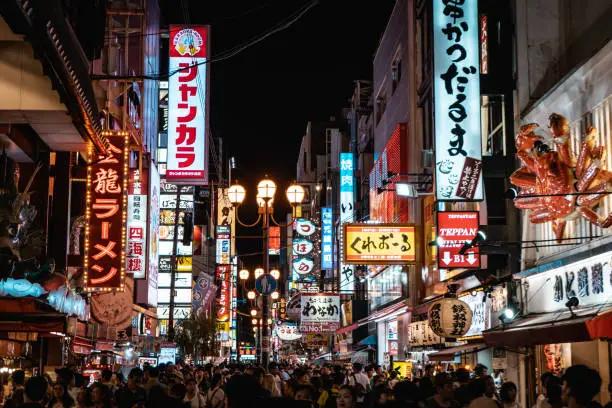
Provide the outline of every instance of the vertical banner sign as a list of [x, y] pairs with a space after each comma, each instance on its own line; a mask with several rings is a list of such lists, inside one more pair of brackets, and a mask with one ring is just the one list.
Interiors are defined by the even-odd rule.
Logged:
[[87, 291], [101, 291], [124, 290], [126, 221], [127, 193], [127, 178], [128, 132], [120, 131], [105, 133], [109, 141], [108, 155], [104, 157], [99, 157], [90, 152], [89, 156], [94, 163], [88, 165], [87, 182], [87, 203], [86, 212], [87, 226], [85, 236], [85, 249], [84, 278]]
[[[228, 236], [230, 247], [229, 245], [228, 255], [231, 254], [232, 256], [236, 254], [235, 245], [235, 235], [236, 231], [235, 226], [236, 225], [235, 218], [235, 209], [230, 202], [227, 190], [229, 189], [217, 188], [217, 226], [225, 226], [229, 228]], [[225, 263], [229, 263], [229, 261]]]
[[316, 232], [316, 226], [314, 222], [306, 219], [297, 219], [294, 224], [295, 230], [294, 237], [292, 243], [292, 250], [293, 256], [292, 263], [293, 281], [297, 281], [311, 274], [315, 265], [314, 252], [315, 246], [313, 242], [313, 236]]
[[230, 227], [226, 225], [216, 225], [216, 263], [222, 265], [226, 265], [230, 264]]
[[268, 236], [268, 249], [269, 255], [280, 255], [280, 227], [276, 226], [270, 226]]
[[218, 265], [216, 269], [216, 282], [218, 287], [217, 306], [218, 304], [217, 313], [217, 320], [221, 322], [229, 322], [230, 298], [230, 275], [231, 271], [229, 265]]
[[466, 242], [471, 242], [477, 235], [479, 228], [479, 213], [476, 211], [458, 211], [456, 212], [438, 212], [438, 240], [438, 262], [440, 268], [480, 268], [480, 256], [477, 247], [473, 247], [466, 250], [464, 254], [459, 254], [460, 250]]
[[148, 303], [152, 306], [157, 306], [157, 297], [158, 275], [159, 268], [158, 265], [158, 255], [159, 239], [158, 239], [160, 219], [160, 211], [159, 207], [160, 201], [160, 177], [155, 165], [151, 164], [149, 182], [149, 196], [150, 202], [149, 221], [148, 225], [149, 229], [148, 234], [149, 239], [148, 252], [148, 272], [146, 277], [148, 284]]
[[147, 209], [148, 205], [147, 201], [146, 188], [147, 187], [146, 178], [139, 174], [138, 168], [130, 171], [130, 176], [128, 182], [127, 237], [127, 254], [126, 265], [127, 273], [132, 274], [135, 279], [142, 279], [146, 277], [147, 218]]
[[[340, 219], [339, 238], [341, 243], [343, 230], [342, 225], [346, 222], [354, 222], [354, 157], [353, 153], [348, 153], [344, 152], [340, 154]], [[352, 293], [354, 289], [354, 266], [345, 264], [342, 260], [344, 248], [340, 244], [339, 285], [341, 293]]]
[[332, 269], [333, 249], [333, 232], [332, 211], [332, 207], [323, 207], [321, 211], [322, 239], [321, 250], [321, 269]]
[[203, 185], [208, 184], [207, 154], [208, 150], [206, 134], [208, 119], [208, 66], [206, 62], [208, 55], [209, 30], [207, 26], [199, 26], [189, 27], [171, 25], [170, 30], [168, 114], [168, 144], [166, 177], [169, 182], [196, 185]]
[[436, 196], [438, 200], [483, 200], [483, 190], [481, 170], [482, 166], [479, 71], [479, 33], [478, 0], [455, 1], [433, 0], [434, 28], [434, 100], [436, 180]]

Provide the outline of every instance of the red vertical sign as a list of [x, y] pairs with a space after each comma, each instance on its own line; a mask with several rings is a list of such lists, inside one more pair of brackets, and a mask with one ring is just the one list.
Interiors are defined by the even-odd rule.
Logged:
[[466, 250], [464, 254], [458, 254], [466, 242], [470, 242], [475, 238], [478, 233], [479, 225], [479, 213], [476, 211], [458, 211], [456, 212], [438, 212], [438, 232], [437, 236], [438, 250], [438, 263], [440, 268], [480, 268], [480, 255], [477, 247], [473, 247]]
[[280, 227], [276, 226], [269, 227], [268, 244], [268, 250], [270, 255], [280, 255]]
[[110, 144], [107, 155], [99, 157], [90, 152], [89, 158], [93, 163], [88, 166], [87, 181], [87, 204], [86, 211], [87, 225], [85, 237], [85, 286], [88, 291], [100, 291], [123, 290], [125, 269], [124, 261], [125, 253], [127, 190], [127, 176], [128, 132], [120, 131], [115, 131], [105, 134]]

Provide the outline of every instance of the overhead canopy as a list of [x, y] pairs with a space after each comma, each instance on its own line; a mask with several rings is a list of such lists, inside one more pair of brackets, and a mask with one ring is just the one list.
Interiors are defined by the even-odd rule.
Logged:
[[376, 334], [371, 334], [373, 335], [370, 335], [358, 342], [357, 345], [362, 346], [373, 346], [377, 345], [377, 343]]
[[607, 311], [586, 322], [586, 326], [589, 333], [591, 339], [612, 339], [612, 310], [607, 310]]
[[499, 347], [508, 346], [526, 346], [530, 345], [590, 341], [592, 337], [587, 328], [587, 323], [598, 315], [599, 307], [597, 308], [585, 308], [581, 310], [576, 310], [573, 316], [570, 311], [556, 312], [528, 315], [502, 327], [483, 332], [484, 341], [487, 345]]
[[475, 344], [467, 344], [450, 348], [445, 349], [437, 352], [428, 354], [428, 359], [432, 361], [453, 361], [456, 356], [463, 354], [476, 352], [487, 348], [487, 345], [480, 343]]

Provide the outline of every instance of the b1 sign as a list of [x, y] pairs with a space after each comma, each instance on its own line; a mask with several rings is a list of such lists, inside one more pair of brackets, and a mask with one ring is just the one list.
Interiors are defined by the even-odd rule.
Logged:
[[466, 250], [464, 254], [458, 254], [464, 244], [473, 240], [478, 233], [479, 227], [479, 213], [476, 211], [458, 211], [456, 212], [438, 212], [438, 231], [437, 236], [438, 252], [438, 263], [440, 268], [480, 268], [480, 255], [477, 247], [473, 247]]
[[483, 192], [481, 171], [482, 167], [479, 67], [479, 37], [478, 0], [468, 0], [453, 2], [445, 0], [433, 0], [434, 80], [434, 100], [436, 180], [436, 200], [483, 200]]
[[198, 26], [190, 27], [170, 25], [169, 77], [168, 86], [169, 91], [168, 114], [168, 144], [166, 178], [168, 182], [177, 183], [187, 183], [193, 185], [203, 185], [208, 183], [207, 158], [208, 149], [206, 135], [208, 119], [208, 84], [207, 65], [209, 30], [207, 26]]

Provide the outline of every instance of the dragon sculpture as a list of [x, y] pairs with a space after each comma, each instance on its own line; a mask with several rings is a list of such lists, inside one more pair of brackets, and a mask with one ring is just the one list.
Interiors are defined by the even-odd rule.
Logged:
[[[595, 146], [598, 135], [597, 128], [589, 127], [581, 144], [577, 159], [572, 151], [568, 119], [554, 112], [549, 118], [549, 128], [553, 137], [547, 137], [535, 134], [540, 125], [532, 123], [521, 127], [515, 141], [517, 156], [522, 166], [511, 175], [510, 182], [521, 189], [514, 201], [517, 208], [530, 211], [529, 218], [531, 222], [537, 224], [551, 222], [557, 243], [562, 241], [567, 221], [582, 217], [598, 227], [605, 228], [612, 226], [612, 213], [603, 218], [595, 210], [599, 203], [612, 189], [612, 172], [605, 168], [605, 146]], [[547, 141], [551, 142], [555, 149], [551, 149]]]

